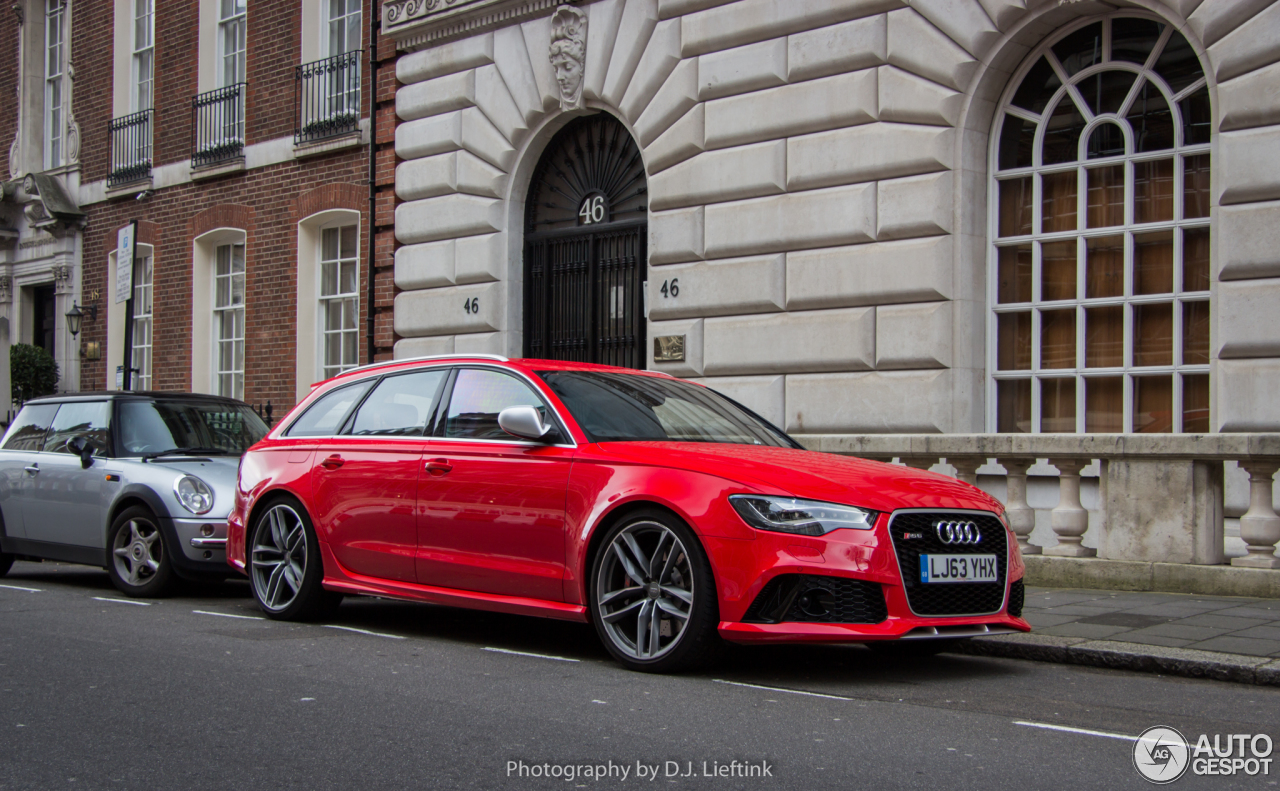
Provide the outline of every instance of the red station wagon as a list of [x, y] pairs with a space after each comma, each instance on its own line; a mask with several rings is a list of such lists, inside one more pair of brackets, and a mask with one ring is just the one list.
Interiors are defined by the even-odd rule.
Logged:
[[807, 451], [780, 430], [739, 404], [703, 386], [658, 373], [576, 363], [469, 355], [394, 361], [356, 369], [322, 383], [243, 457], [227, 541], [228, 561], [251, 579], [254, 595], [267, 616], [279, 619], [321, 618], [347, 594], [363, 594], [591, 623], [616, 661], [635, 670], [669, 671], [706, 662], [725, 639], [732, 642], [855, 642], [892, 649], [930, 652], [965, 637], [1031, 629], [1021, 617], [1023, 564], [999, 503], [978, 489], [948, 477], [889, 464]]

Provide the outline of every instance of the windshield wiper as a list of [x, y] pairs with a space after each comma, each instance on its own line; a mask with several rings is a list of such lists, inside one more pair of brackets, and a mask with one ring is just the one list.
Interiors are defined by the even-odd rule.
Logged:
[[185, 448], [176, 448], [154, 453], [144, 454], [142, 458], [145, 461], [155, 459], [160, 457], [178, 455], [229, 455], [231, 452], [225, 449], [208, 447], [187, 447]]

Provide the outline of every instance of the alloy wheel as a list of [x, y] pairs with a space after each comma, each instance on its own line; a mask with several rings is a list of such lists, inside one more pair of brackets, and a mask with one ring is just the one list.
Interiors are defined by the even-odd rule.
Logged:
[[163, 545], [158, 528], [155, 524], [139, 519], [132, 519], [126, 524], [127, 529], [120, 529], [116, 533], [113, 549], [113, 560], [117, 574], [130, 586], [141, 586], [146, 584], [159, 572], [163, 557]]
[[261, 519], [256, 533], [251, 555], [253, 585], [262, 605], [272, 611], [284, 610], [296, 599], [302, 587], [307, 565], [308, 547], [305, 527], [298, 513], [288, 505], [279, 504], [272, 507]]
[[653, 521], [641, 521], [626, 527], [605, 547], [596, 586], [596, 608], [606, 633], [617, 648], [629, 657], [641, 660], [652, 660], [665, 655], [679, 643], [693, 611], [695, 591], [690, 558], [682, 541], [669, 527]]

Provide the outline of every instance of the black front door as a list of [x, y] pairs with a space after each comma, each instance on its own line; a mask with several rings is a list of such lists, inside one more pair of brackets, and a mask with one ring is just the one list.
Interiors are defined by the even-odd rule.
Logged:
[[644, 369], [647, 358], [645, 351], [644, 285], [647, 269], [647, 200], [646, 181], [640, 152], [622, 124], [605, 113], [575, 119], [555, 136], [539, 163], [529, 192], [524, 255], [524, 353], [526, 357], [598, 363]]
[[56, 320], [56, 294], [54, 285], [38, 286], [33, 289], [33, 310], [32, 345], [43, 348], [52, 356], [55, 356], [54, 339]]

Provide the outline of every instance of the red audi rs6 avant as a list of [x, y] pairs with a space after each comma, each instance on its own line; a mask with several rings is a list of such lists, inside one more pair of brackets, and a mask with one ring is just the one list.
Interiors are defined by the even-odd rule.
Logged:
[[668, 672], [713, 657], [721, 642], [854, 642], [927, 652], [960, 637], [1030, 629], [1021, 617], [1023, 564], [998, 502], [959, 480], [900, 466], [806, 451], [782, 431], [728, 398], [697, 384], [658, 373], [584, 364], [471, 355], [403, 360], [360, 368], [323, 382], [243, 457], [227, 541], [228, 562], [250, 577], [255, 596], [268, 617], [283, 619], [321, 618], [346, 594], [364, 594], [592, 623], [609, 652], [628, 669]]

